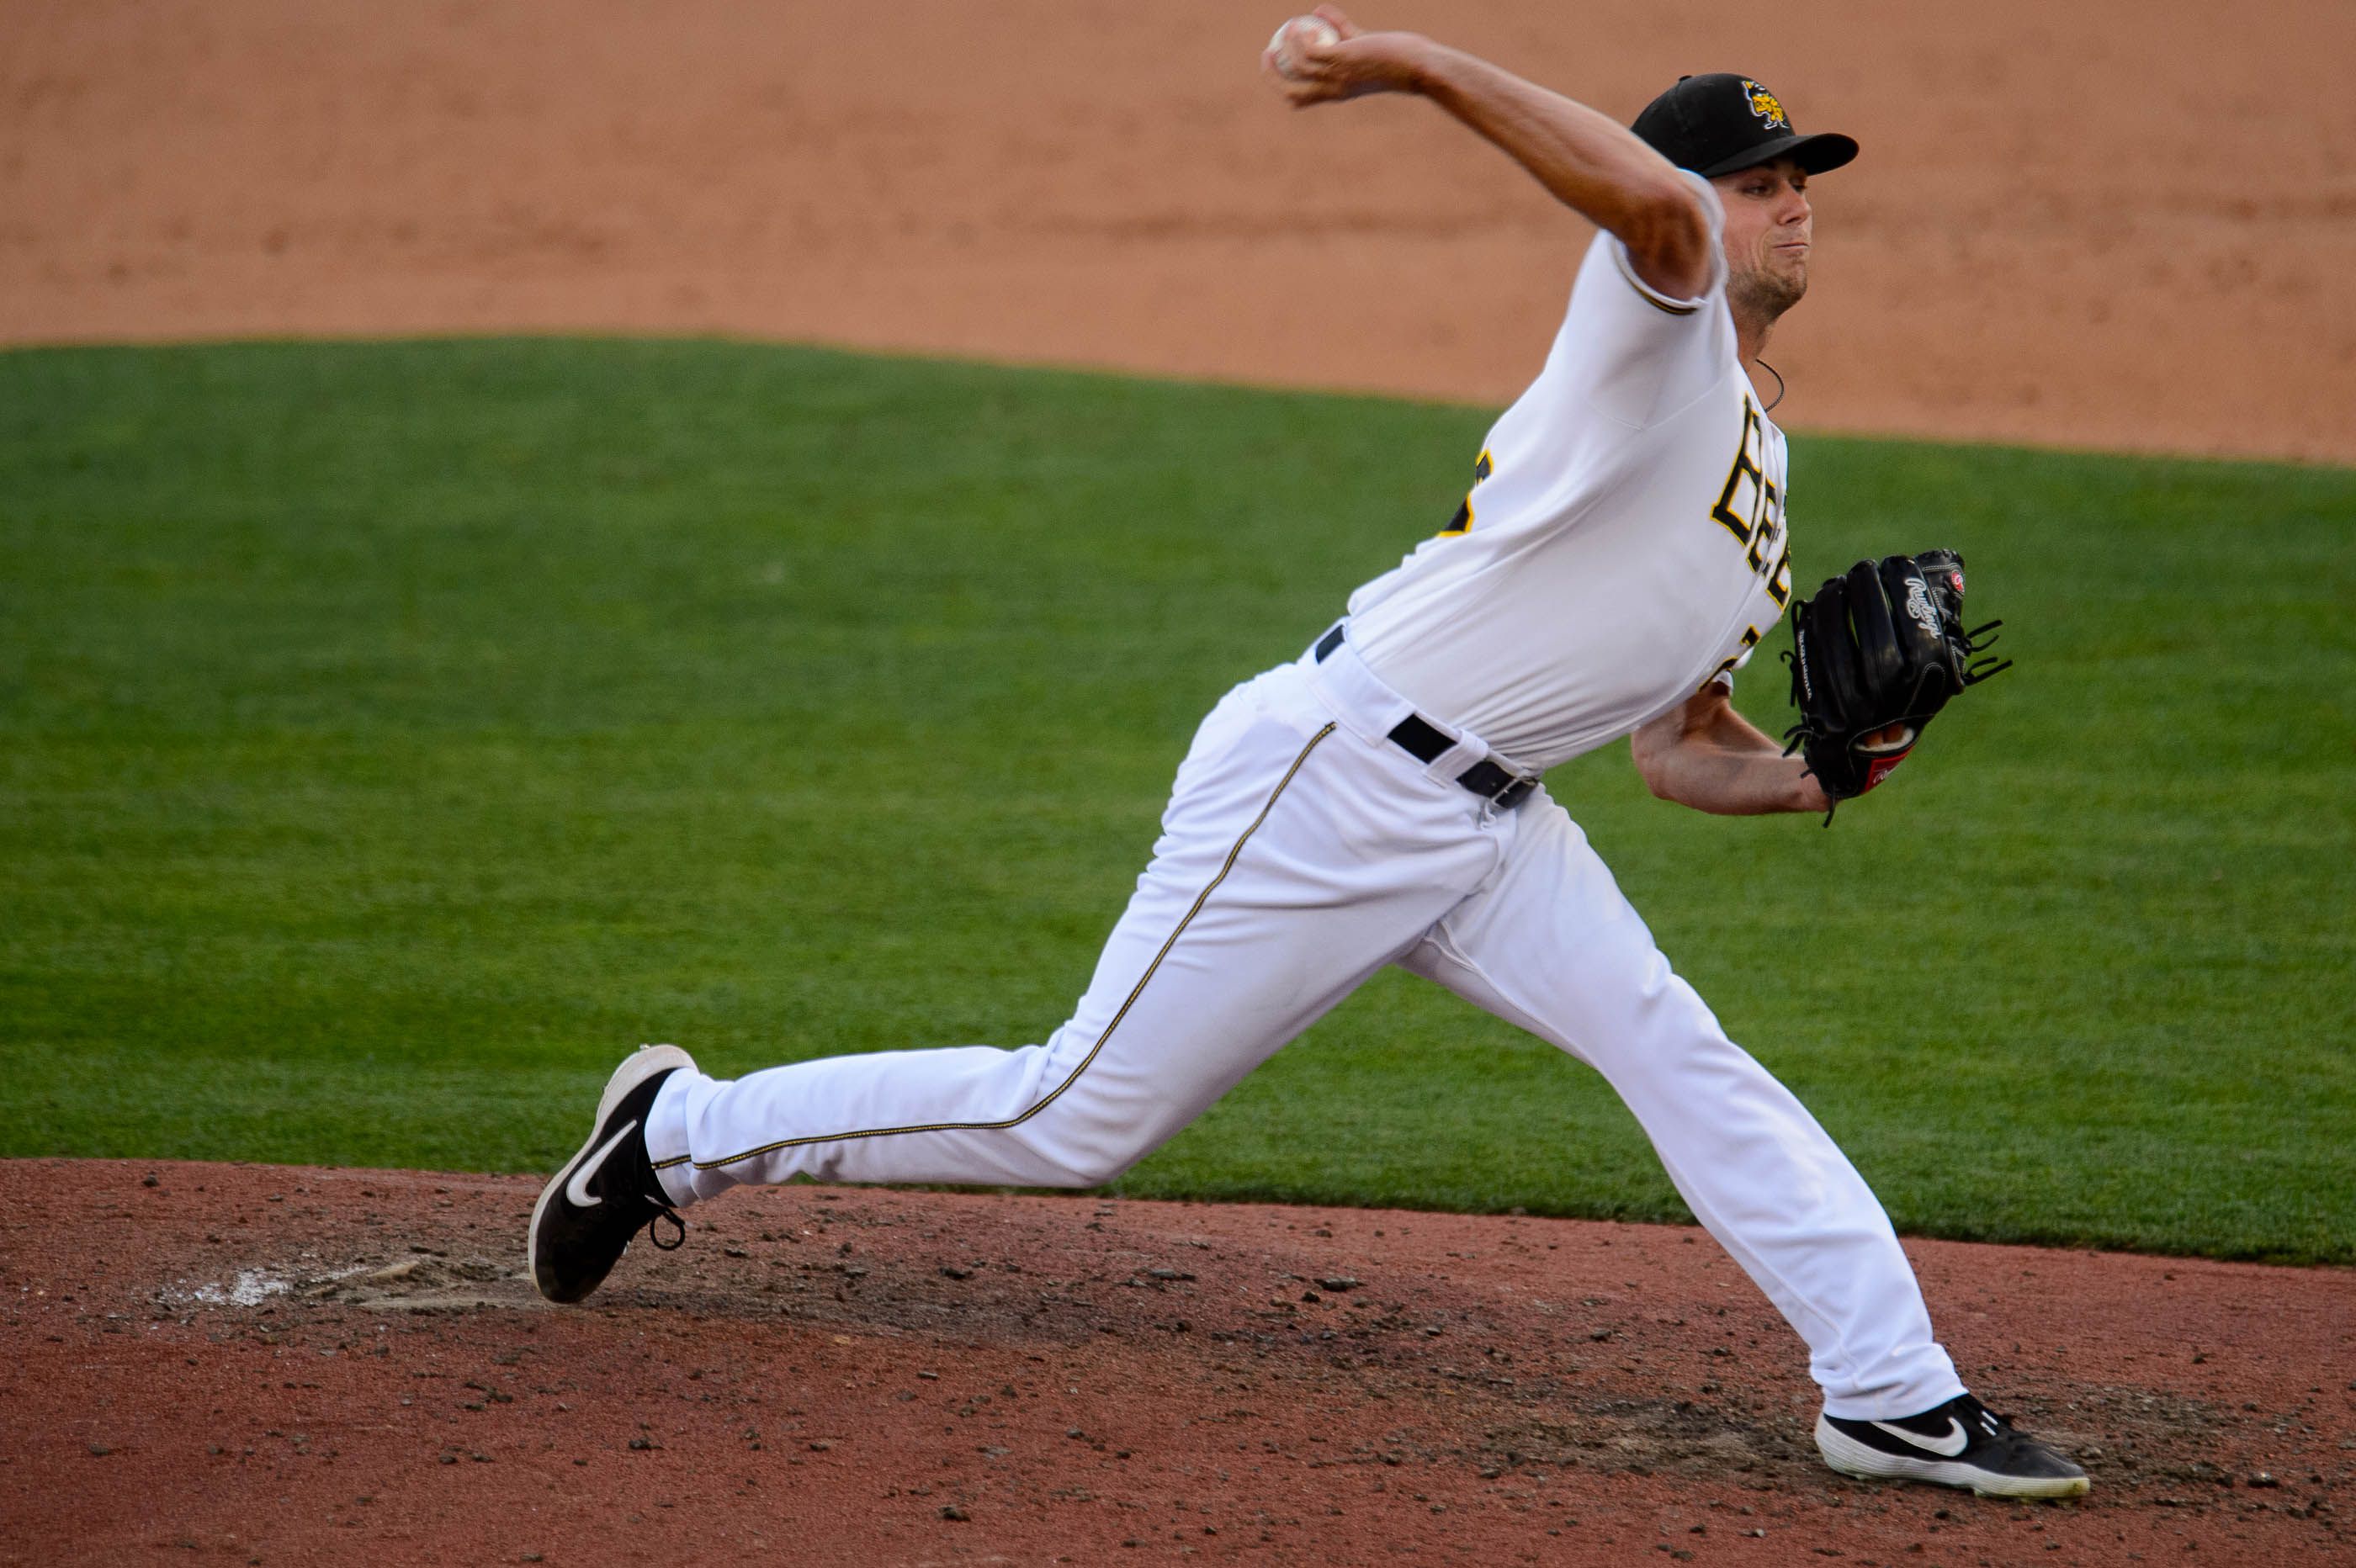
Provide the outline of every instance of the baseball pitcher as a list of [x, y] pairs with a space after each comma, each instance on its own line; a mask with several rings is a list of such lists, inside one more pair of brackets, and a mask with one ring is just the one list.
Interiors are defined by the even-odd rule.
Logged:
[[1943, 704], [1987, 673], [1986, 629], [1962, 626], [1963, 561], [1945, 550], [1858, 563], [1795, 610], [1793, 684], [1801, 716], [1787, 749], [1730, 707], [1732, 679], [1793, 603], [1787, 446], [1753, 376], [1772, 328], [1806, 292], [1813, 240], [1811, 181], [1856, 157], [1848, 136], [1802, 133], [1765, 85], [1732, 73], [1682, 78], [1628, 127], [1423, 36], [1362, 30], [1324, 5], [1281, 29], [1263, 61], [1273, 88], [1301, 108], [1383, 92], [1418, 94], [1495, 146], [1597, 228], [1541, 374], [1489, 432], [1462, 507], [1390, 571], [1361, 586], [1298, 657], [1237, 685], [1204, 720], [1177, 773], [1151, 858], [1070, 1017], [1040, 1044], [898, 1051], [805, 1062], [720, 1082], [674, 1045], [642, 1048], [613, 1074], [581, 1151], [548, 1183], [530, 1221], [529, 1262], [546, 1297], [578, 1302], [600, 1285], [640, 1227], [666, 1247], [684, 1239], [679, 1211], [741, 1185], [793, 1179], [1093, 1187], [1126, 1171], [1385, 965], [1419, 974], [1594, 1066], [1634, 1112], [1686, 1202], [1804, 1339], [1824, 1403], [1815, 1435], [1833, 1468], [2028, 1498], [2083, 1493], [2083, 1471], [1965, 1392], [1880, 1204], [1807, 1110], [1735, 1042], [1669, 962], [1542, 775], [1560, 762], [1623, 738], [1655, 795], [1708, 813], [1826, 812], [1886, 778]]

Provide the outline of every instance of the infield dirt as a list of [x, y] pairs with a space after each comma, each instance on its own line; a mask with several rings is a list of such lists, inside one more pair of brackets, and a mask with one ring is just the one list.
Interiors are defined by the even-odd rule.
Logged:
[[[1405, 100], [1289, 113], [1257, 77], [1257, 55], [1285, 6], [1215, 0], [1164, 8], [1081, 0], [901, 0], [896, 4], [459, 0], [409, 6], [319, 6], [294, 0], [37, 0], [0, 10], [0, 342], [514, 330], [715, 332], [1504, 403], [1539, 366], [1589, 231], [1491, 149]], [[2356, 8], [2340, 0], [2147, 5], [1987, 0], [1965, 8], [1798, 0], [1765, 11], [1730, 0], [1601, 0], [1571, 9], [1494, 0], [1405, 0], [1359, 8], [1368, 25], [1418, 27], [1628, 117], [1681, 72], [1737, 69], [1772, 86], [1801, 127], [1849, 131], [1865, 154], [1819, 183], [1815, 289], [1770, 351], [1793, 389], [1778, 418], [1793, 427], [2356, 463]]]
[[1790, 1563], [2254, 1563], [2345, 1560], [2356, 1420], [2349, 1273], [1911, 1242], [1945, 1340], [1991, 1398], [2081, 1455], [2097, 1484], [2083, 1504], [2028, 1506], [1837, 1479], [1815, 1461], [1804, 1347], [1699, 1232], [1539, 1219], [797, 1188], [741, 1191], [698, 1211], [684, 1251], [634, 1250], [604, 1291], [578, 1308], [543, 1305], [520, 1273], [532, 1180], [289, 1168], [0, 1162], [0, 1247], [10, 1361], [0, 1372], [0, 1563], [1082, 1563], [1199, 1558], [1355, 1564], [1390, 1562]]

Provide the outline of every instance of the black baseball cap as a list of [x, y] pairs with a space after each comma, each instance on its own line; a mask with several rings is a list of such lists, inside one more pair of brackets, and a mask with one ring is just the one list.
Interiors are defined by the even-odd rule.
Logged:
[[1812, 176], [1842, 166], [1858, 156], [1858, 144], [1845, 134], [1827, 133], [1802, 135], [1795, 130], [1780, 101], [1756, 80], [1723, 72], [1684, 76], [1637, 115], [1633, 133], [1676, 165], [1709, 178], [1787, 156]]

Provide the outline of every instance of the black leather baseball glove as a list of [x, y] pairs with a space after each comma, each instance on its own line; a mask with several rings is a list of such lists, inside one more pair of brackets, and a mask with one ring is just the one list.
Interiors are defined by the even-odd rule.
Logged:
[[1799, 749], [1826, 795], [1837, 803], [1872, 789], [1908, 755], [1922, 731], [1954, 696], [2009, 667], [2012, 661], [1980, 658], [1995, 642], [1996, 620], [1967, 631], [1963, 626], [1964, 561], [1954, 550], [1935, 549], [1856, 563], [1845, 575], [1828, 580], [1793, 613], [1794, 647], [1784, 656], [1793, 671], [1792, 699], [1801, 719], [1786, 734], [1786, 753]]

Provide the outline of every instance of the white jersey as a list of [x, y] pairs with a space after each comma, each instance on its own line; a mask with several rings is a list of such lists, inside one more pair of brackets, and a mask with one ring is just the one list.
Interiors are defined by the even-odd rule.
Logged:
[[1631, 732], [1742, 665], [1790, 599], [1785, 443], [1741, 368], [1724, 291], [1723, 211], [1709, 183], [1689, 174], [1710, 218], [1712, 272], [1706, 293], [1691, 301], [1665, 297], [1639, 280], [1621, 240], [1599, 234], [1579, 272], [1566, 317], [1540, 376], [1492, 428], [1475, 468], [1475, 483], [1451, 527], [1350, 597], [1349, 640], [1370, 668], [1430, 717], [1478, 736], [1513, 765], [1537, 773]]

